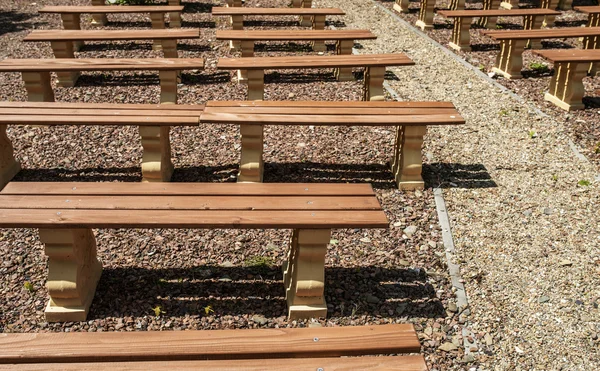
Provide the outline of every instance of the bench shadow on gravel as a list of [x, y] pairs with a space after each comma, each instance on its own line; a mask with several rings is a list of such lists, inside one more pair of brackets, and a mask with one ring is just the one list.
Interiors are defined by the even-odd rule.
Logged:
[[466, 188], [470, 189], [479, 188], [494, 188], [498, 186], [492, 178], [483, 164], [438, 163], [423, 163], [423, 176], [426, 188], [432, 187], [445, 188]]
[[24, 30], [28, 30], [38, 28], [43, 25], [47, 24], [47, 22], [41, 22], [34, 19], [40, 16], [34, 13], [24, 13], [11, 10], [0, 10], [0, 36], [9, 33], [19, 32]]
[[197, 3], [193, 2], [195, 3], [183, 3], [182, 5], [184, 6], [183, 13], [212, 13], [212, 8], [216, 6], [217, 5], [206, 3]]
[[[160, 86], [160, 80], [158, 74], [139, 73], [135, 73], [127, 71], [122, 71], [123, 75], [115, 75], [109, 71], [105, 73], [94, 73], [92, 74], [82, 73], [76, 83], [76, 87], [100, 87], [123, 86]], [[232, 79], [228, 71], [222, 72], [206, 74], [199, 71], [195, 73], [191, 72], [182, 72], [180, 83], [185, 85], [227, 83]]]
[[[159, 304], [167, 316], [205, 316], [204, 308], [210, 305], [216, 316], [228, 315], [259, 314], [269, 318], [285, 316], [287, 312], [281, 267], [226, 267], [205, 265], [189, 268], [158, 269], [132, 268], [105, 268], [99, 282], [88, 320], [97, 319], [113, 316], [129, 316], [140, 317], [152, 315], [152, 309]], [[331, 305], [328, 316], [368, 315], [373, 316], [420, 318], [445, 318], [445, 310], [432, 285], [428, 283], [425, 270], [408, 268], [390, 268], [375, 266], [362, 266], [353, 268], [325, 267], [325, 292], [326, 302]]]

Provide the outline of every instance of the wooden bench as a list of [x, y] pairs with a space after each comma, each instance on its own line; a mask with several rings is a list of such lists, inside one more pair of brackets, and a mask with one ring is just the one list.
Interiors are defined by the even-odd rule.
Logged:
[[[311, 8], [312, 6], [312, 0], [292, 0], [290, 5], [294, 8]], [[242, 0], [226, 0], [226, 6], [231, 7], [241, 7], [242, 5]], [[171, 1], [180, 1], [178, 0], [168, 0]]]
[[[368, 30], [304, 30], [300, 31], [296, 30], [217, 30], [216, 35], [216, 40], [231, 40], [234, 44], [239, 42], [242, 58], [254, 57], [254, 45], [256, 41], [309, 41], [313, 42], [313, 50], [317, 49], [321, 49], [319, 42], [330, 40], [336, 40], [337, 54], [344, 55], [351, 55], [355, 40], [377, 39], [377, 36]], [[350, 68], [340, 71], [340, 79], [343, 81], [353, 80]], [[245, 81], [247, 78], [243, 69], [238, 75], [239, 81]]]
[[74, 103], [44, 102], [0, 102], [0, 189], [17, 174], [20, 169], [20, 164], [15, 160], [12, 144], [6, 134], [7, 125], [45, 125], [49, 126], [70, 125], [115, 125], [119, 126], [130, 125], [138, 125], [140, 134], [143, 153], [141, 169], [144, 182], [154, 182], [169, 181], [173, 171], [173, 165], [171, 159], [169, 132], [171, 126], [198, 126], [200, 114], [204, 107], [203, 105], [186, 105], [120, 104]]
[[588, 21], [587, 26], [590, 27], [596, 27], [600, 26], [600, 6], [578, 6], [580, 7], [575, 7], [574, 10], [587, 14], [588, 14]]
[[402, 66], [415, 65], [405, 54], [376, 54], [312, 56], [270, 57], [236, 58], [219, 58], [216, 69], [225, 70], [239, 70], [238, 74], [247, 77], [243, 80], [248, 86], [248, 100], [264, 100], [264, 71], [278, 69], [300, 69], [335, 68], [336, 78], [340, 81], [353, 81], [352, 67], [364, 67], [364, 100], [384, 101], [383, 83], [386, 66]]
[[541, 29], [543, 18], [548, 15], [560, 15], [561, 13], [557, 11], [545, 9], [535, 9], [527, 9], [505, 10], [500, 9], [488, 10], [454, 10], [456, 11], [441, 10], [437, 13], [448, 18], [454, 18], [452, 41], [448, 44], [456, 50], [471, 51], [470, 42], [470, 26], [474, 17], [479, 17], [477, 24], [481, 26], [496, 29], [496, 17], [524, 17], [524, 29]]
[[389, 228], [389, 223], [370, 184], [307, 184], [165, 183], [57, 183], [9, 182], [0, 193], [0, 228], [39, 228], [41, 241], [45, 246], [44, 250], [49, 259], [47, 287], [50, 298], [44, 314], [47, 321], [85, 321], [103, 266], [96, 256], [96, 244], [92, 228], [117, 228], [236, 229], [293, 229], [287, 263], [283, 265], [283, 280], [290, 319], [324, 317], [328, 314], [324, 296], [324, 268], [326, 251], [334, 228]]
[[530, 39], [530, 48], [541, 48], [541, 39], [549, 39], [584, 38], [583, 43], [585, 49], [596, 49], [598, 44], [597, 39], [600, 34], [600, 27], [572, 27], [570, 28], [531, 30], [499, 31], [484, 31], [484, 34], [496, 40], [500, 41], [500, 52], [497, 57], [495, 66], [492, 70], [508, 79], [515, 79], [522, 78], [521, 72], [523, 65], [522, 54]]
[[[540, 8], [551, 9], [570, 10], [572, 7], [572, 0], [540, 0]], [[507, 9], [519, 8], [518, 7], [519, 0], [505, 0], [499, 5], [504, 8]], [[553, 16], [551, 22], [546, 24], [549, 27], [553, 26], [554, 22]]]
[[[131, 13], [149, 13], [151, 18], [152, 28], [157, 29], [165, 29], [165, 13], [176, 14], [180, 14], [183, 10], [183, 6], [46, 6], [39, 10], [39, 13], [45, 13], [60, 14], [62, 21], [64, 30], [81, 30], [81, 21], [80, 14], [104, 15], [108, 13], [116, 14]], [[81, 42], [77, 42], [75, 47], [78, 51]], [[170, 27], [175, 27], [172, 23]]]
[[54, 101], [54, 95], [51, 84], [50, 72], [56, 72], [62, 86], [74, 86], [81, 71], [120, 71], [129, 70], [133, 71], [152, 70], [158, 70], [159, 74], [161, 90], [160, 103], [177, 103], [177, 82], [179, 70], [186, 70], [203, 69], [204, 63], [203, 59], [199, 58], [186, 59], [182, 58], [168, 59], [149, 58], [145, 59], [101, 59], [97, 58], [89, 59], [78, 58], [74, 59], [68, 58], [66, 59], [7, 59], [0, 61], [0, 72], [21, 72], [29, 101], [46, 102]]
[[[300, 16], [300, 25], [310, 27], [316, 30], [324, 30], [326, 16], [336, 15], [338, 16], [345, 15], [345, 12], [338, 8], [270, 8], [226, 7], [214, 7], [212, 10], [212, 16], [229, 16], [234, 30], [243, 30], [243, 16]], [[323, 46], [316, 49], [325, 50], [323, 41], [317, 43]]]
[[[152, 13], [155, 11], [134, 11], [129, 8], [153, 8], [157, 7], [166, 8], [165, 6], [126, 6], [106, 5], [106, 0], [91, 0], [92, 8], [96, 8], [100, 9], [97, 11], [93, 9], [87, 12], [81, 12], [84, 13], [88, 13], [92, 14], [92, 24], [103, 26], [107, 24], [106, 13]], [[182, 9], [181, 11], [171, 11], [169, 15], [170, 23], [170, 27], [175, 28], [181, 27], [181, 13], [183, 9], [181, 5], [179, 0], [168, 0], [168, 5], [169, 9]], [[107, 9], [110, 7], [115, 9]]]
[[419, 353], [421, 349], [417, 335], [412, 324], [390, 324], [385, 325], [340, 327], [215, 330], [116, 332], [88, 333], [83, 332], [59, 333], [44, 333], [0, 334], [0, 370], [22, 371], [35, 369], [72, 371], [117, 369], [124, 370], [153, 370], [157, 369], [234, 371], [263, 370], [380, 370], [428, 371], [423, 355], [408, 355], [365, 357], [355, 356], [412, 353]]
[[[550, 83], [549, 92], [545, 94], [545, 99], [553, 103], [559, 107], [568, 111], [584, 109], [585, 107], [582, 101], [585, 90], [582, 80], [591, 69], [595, 75], [600, 69], [597, 67], [600, 62], [600, 50], [596, 49], [590, 50], [571, 49], [567, 50], [553, 50], [535, 51], [535, 53], [553, 62], [555, 71]], [[595, 67], [590, 68], [590, 64]]]
[[238, 181], [245, 182], [261, 182], [263, 178], [263, 125], [370, 126], [391, 126], [396, 128], [396, 139], [390, 166], [399, 189], [423, 189], [424, 183], [421, 175], [422, 169], [422, 158], [421, 149], [428, 125], [445, 125], [464, 124], [464, 120], [450, 102], [325, 102], [303, 101], [209, 101], [202, 113], [200, 122], [218, 124], [239, 124], [241, 135], [241, 160]]
[[34, 30], [22, 40], [26, 42], [50, 42], [55, 58], [74, 58], [75, 44], [82, 45], [84, 41], [112, 41], [135, 40], [154, 40], [153, 47], [156, 50], [162, 50], [165, 58], [178, 58], [177, 45], [177, 39], [199, 39], [199, 29], [191, 29], [157, 30], [153, 29], [151, 30], [53, 30]]

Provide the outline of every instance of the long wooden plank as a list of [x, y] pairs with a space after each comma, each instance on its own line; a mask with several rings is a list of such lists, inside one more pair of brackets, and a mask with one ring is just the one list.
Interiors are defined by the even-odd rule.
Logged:
[[589, 14], [596, 14], [600, 13], [600, 6], [577, 6], [579, 7], [574, 7], [574, 10], [584, 13]]
[[348, 184], [344, 183], [160, 183], [106, 182], [10, 182], [0, 191], [0, 195], [26, 195], [30, 194], [47, 195], [170, 195], [238, 196], [242, 195], [253, 196], [374, 196], [372, 185], [365, 183]]
[[276, 370], [297, 371], [316, 370], [339, 371], [363, 370], [376, 371], [428, 371], [423, 355], [407, 355], [405, 356], [361, 357], [335, 358], [286, 358], [285, 360], [277, 359], [209, 361], [168, 361], [146, 362], [100, 363], [45, 364], [32, 364], [0, 365], [0, 370], [24, 371], [53, 370], [76, 371], [104, 371], [108, 369], [115, 371], [140, 371], [157, 370], [190, 371], [206, 370], [217, 371], [253, 371]]
[[258, 16], [266, 16], [279, 15], [283, 16], [302, 15], [337, 15], [341, 16], [346, 14], [344, 11], [338, 8], [268, 8], [256, 7], [252, 8], [248, 7], [212, 7], [212, 16], [228, 16], [235, 15]]
[[458, 17], [513, 17], [532, 15], [562, 15], [560, 11], [542, 8], [532, 8], [530, 9], [514, 9], [508, 10], [504, 9], [460, 10], [439, 10], [437, 13], [445, 17], [451, 18]]
[[[378, 108], [356, 107], [339, 108], [319, 107], [310, 107], [310, 115], [417, 115], [440, 114], [451, 114], [457, 112], [455, 108], [413, 108], [409, 107], [403, 108]], [[304, 115], [307, 111], [306, 107], [279, 107], [275, 106], [269, 107], [206, 107], [205, 112], [213, 114], [221, 113], [244, 114], [272, 114], [295, 115]], [[3, 109], [0, 109], [0, 113], [2, 113]]]
[[394, 324], [389, 325], [292, 329], [294, 328], [193, 331], [129, 332], [82, 333], [48, 333], [0, 334], [0, 364], [12, 363], [105, 362], [168, 360], [269, 358], [330, 357], [375, 354], [420, 353], [420, 344], [412, 324]]
[[332, 55], [324, 56], [312, 55], [285, 57], [258, 57], [236, 58], [219, 58], [217, 68], [227, 70], [250, 69], [287, 69], [310, 68], [326, 68], [349, 67], [377, 67], [400, 66], [406, 66], [415, 64], [409, 57], [403, 54], [380, 54], [362, 55]]
[[376, 197], [372, 196], [157, 196], [153, 195], [133, 196], [78, 196], [74, 197], [58, 195], [0, 195], [0, 204], [3, 209], [50, 209], [145, 210], [380, 210], [381, 207]]
[[190, 39], [199, 37], [199, 29], [149, 29], [147, 30], [128, 30], [124, 31], [120, 30], [35, 30], [28, 34], [23, 40], [29, 42], [58, 41], [94, 41], [117, 40], [151, 40], [174, 39]]
[[63, 116], [57, 115], [18, 115], [2, 114], [0, 117], [0, 124], [33, 125], [76, 125], [80, 126], [87, 125], [103, 125], [107, 126], [116, 125], [162, 126], [195, 126], [199, 124], [198, 115], [196, 117], [186, 116], [104, 116], [100, 115], [96, 116], [72, 115]]
[[585, 50], [577, 49], [569, 49], [567, 50], [534, 50], [534, 53], [539, 55], [553, 62], [600, 62], [600, 49], [589, 49]]
[[165, 110], [157, 109], [153, 110], [117, 109], [111, 109], [67, 108], [58, 108], [54, 109], [44, 108], [9, 108], [0, 107], [0, 115], [29, 115], [68, 116], [108, 116], [104, 119], [109, 121], [111, 117], [128, 116], [140, 116], [147, 117], [151, 116], [164, 117], [194, 117], [198, 118], [202, 111], [196, 110], [192, 111], [176, 110]]
[[200, 119], [200, 123], [220, 123], [224, 124], [233, 123], [283, 125], [310, 125], [325, 126], [329, 125], [342, 126], [382, 126], [391, 125], [395, 126], [410, 125], [433, 125], [456, 124], [464, 124], [464, 119], [458, 113], [452, 114], [422, 115], [327, 115], [298, 115], [238, 114], [216, 113], [202, 112]]
[[92, 210], [44, 209], [0, 209], [0, 228], [179, 228], [202, 229], [222, 228], [241, 229], [281, 229], [304, 228], [314, 229], [325, 228], [387, 228], [389, 223], [383, 211], [363, 211], [359, 212], [337, 211], [261, 211], [235, 210], [231, 211], [215, 210], [198, 211], [190, 210], [147, 210], [142, 213], [133, 213], [129, 210]]
[[5, 59], [0, 62], [0, 72], [50, 72], [73, 71], [100, 71], [123, 70], [176, 70], [203, 69], [204, 61], [202, 58], [158, 58], [134, 59], [100, 58], [63, 58], [61, 59]]
[[0, 101], [0, 108], [31, 108], [54, 109], [95, 109], [102, 110], [107, 109], [130, 110], [144, 110], [149, 112], [148, 115], [152, 112], [182, 111], [181, 115], [187, 115], [187, 112], [193, 112], [193, 115], [197, 115], [197, 112], [203, 110], [205, 105], [161, 104], [143, 104], [107, 103], [53, 102], [36, 102], [26, 101], [22, 102], [12, 101]]
[[357, 107], [362, 108], [455, 108], [454, 104], [450, 102], [420, 101], [422, 102], [404, 101], [316, 101], [208, 101], [205, 107], [305, 107], [314, 108], [318, 107], [337, 108]]
[[278, 41], [300, 41], [323, 40], [346, 40], [369, 39], [375, 39], [378, 37], [369, 30], [216, 30], [216, 40], [233, 40]]
[[106, 6], [45, 6], [37, 12], [41, 13], [51, 13], [74, 14], [79, 14], [84, 13], [84, 14], [107, 13], [113, 14], [118, 13], [154, 13], [177, 12], [182, 12], [184, 8], [183, 6], [112, 6], [108, 5]]
[[483, 31], [484, 34], [498, 40], [509, 39], [513, 39], [517, 40], [522, 39], [540, 39], [563, 38], [570, 38], [590, 36], [600, 36], [600, 27], [570, 27], [568, 28], [538, 29], [529, 30], [489, 31]]

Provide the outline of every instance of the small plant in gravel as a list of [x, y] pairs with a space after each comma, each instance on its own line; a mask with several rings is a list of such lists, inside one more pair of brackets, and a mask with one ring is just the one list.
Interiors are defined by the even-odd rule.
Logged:
[[508, 116], [509, 112], [510, 111], [506, 109], [502, 109], [499, 113], [500, 116]]
[[162, 310], [162, 307], [157, 305], [156, 307], [152, 308], [153, 311], [156, 317], [160, 317], [161, 315], [167, 313]]
[[531, 62], [529, 68], [530, 66], [530, 69], [539, 73], [545, 73], [549, 71], [548, 65], [544, 63], [535, 62]]
[[23, 286], [24, 286], [25, 289], [31, 293], [33, 293], [35, 290], [35, 288], [33, 284], [29, 281], [25, 281]]
[[248, 258], [245, 262], [245, 266], [255, 268], [268, 270], [271, 267], [275, 265], [273, 259], [269, 257], [261, 256], [255, 256]]
[[600, 154], [600, 142], [598, 142], [595, 147], [594, 149], [594, 153], [599, 154]]
[[533, 130], [529, 130], [528, 135], [530, 139], [533, 139], [538, 137], [537, 132], [536, 132]]
[[485, 66], [480, 64], [478, 67], [478, 68], [480, 71], [484, 71], [485, 70]]
[[582, 180], [579, 180], [577, 184], [580, 186], [584, 186], [586, 187], [591, 185], [591, 182], [589, 180], [585, 180], [586, 179]]
[[214, 313], [214, 310], [213, 310], [211, 305], [208, 305], [203, 308], [206, 315], [210, 315], [210, 313]]
[[552, 180], [555, 182], [559, 181], [558, 180], [558, 176], [557, 174], [553, 174], [552, 176]]

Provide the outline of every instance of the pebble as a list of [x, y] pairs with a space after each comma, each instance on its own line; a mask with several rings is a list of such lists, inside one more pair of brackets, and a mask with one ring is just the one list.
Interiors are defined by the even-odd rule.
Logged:
[[451, 302], [449, 303], [448, 304], [448, 309], [449, 311], [454, 313], [458, 312], [458, 307], [455, 303]]
[[550, 301], [550, 298], [547, 296], [542, 296], [538, 298], [538, 302], [540, 303], [544, 303]]
[[456, 345], [450, 342], [445, 342], [445, 343], [441, 345], [438, 349], [446, 352], [456, 351], [458, 348]]
[[267, 323], [268, 321], [264, 316], [260, 315], [256, 315], [252, 316], [251, 320], [256, 323], [260, 325], [263, 325]]
[[380, 299], [375, 296], [371, 294], [367, 294], [366, 293], [365, 298], [367, 302], [372, 304], [376, 304], [380, 302]]
[[411, 225], [404, 229], [403, 232], [408, 238], [411, 238], [416, 232], [418, 228], [416, 227], [418, 226]]

